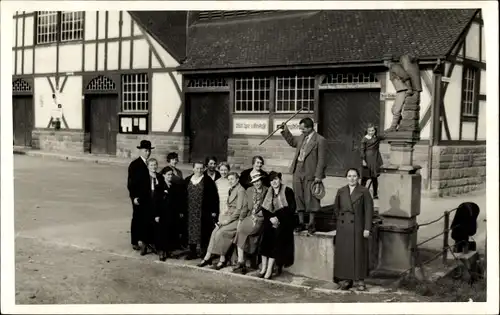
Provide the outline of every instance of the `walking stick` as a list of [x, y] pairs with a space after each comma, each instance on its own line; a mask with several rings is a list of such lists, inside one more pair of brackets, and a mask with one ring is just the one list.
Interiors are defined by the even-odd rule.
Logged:
[[[261, 145], [276, 133], [280, 128], [279, 127], [276, 129], [263, 140], [258, 144]], [[298, 115], [303, 109], [304, 108], [301, 108], [287, 120], [282, 124], [285, 125], [292, 119]]]

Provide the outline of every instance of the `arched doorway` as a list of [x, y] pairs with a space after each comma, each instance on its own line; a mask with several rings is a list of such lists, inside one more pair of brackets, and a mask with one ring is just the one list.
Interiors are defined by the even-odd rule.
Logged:
[[113, 80], [103, 75], [100, 75], [91, 79], [86, 85], [84, 89], [85, 97], [84, 113], [85, 121], [85, 132], [89, 139], [90, 144], [89, 149], [90, 153], [101, 154], [116, 155], [117, 146], [116, 142], [119, 129], [118, 118], [119, 107], [117, 86]]

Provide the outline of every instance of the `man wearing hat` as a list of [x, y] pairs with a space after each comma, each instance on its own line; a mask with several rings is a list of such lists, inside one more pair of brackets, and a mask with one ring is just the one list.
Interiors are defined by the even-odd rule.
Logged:
[[[293, 188], [295, 195], [299, 220], [299, 226], [295, 229], [296, 233], [307, 229], [311, 235], [316, 231], [315, 224], [315, 213], [320, 210], [320, 205], [321, 189], [325, 190], [321, 181], [325, 178], [326, 158], [326, 139], [314, 131], [314, 124], [312, 118], [302, 118], [299, 123], [299, 128], [302, 134], [297, 138], [294, 137], [285, 124], [280, 125], [282, 135], [290, 146], [297, 148], [289, 172], [293, 174]], [[304, 212], [309, 212], [309, 223], [306, 227], [304, 223]]]
[[137, 148], [139, 151], [139, 157], [130, 163], [128, 170], [128, 178], [127, 187], [129, 191], [129, 195], [132, 202], [133, 212], [131, 223], [131, 243], [134, 250], [144, 249], [145, 248], [140, 248], [138, 242], [142, 236], [144, 231], [142, 231], [140, 218], [141, 210], [141, 198], [145, 198], [149, 193], [150, 178], [149, 171], [147, 167], [147, 161], [151, 154], [152, 149], [151, 142], [147, 140], [142, 140]]

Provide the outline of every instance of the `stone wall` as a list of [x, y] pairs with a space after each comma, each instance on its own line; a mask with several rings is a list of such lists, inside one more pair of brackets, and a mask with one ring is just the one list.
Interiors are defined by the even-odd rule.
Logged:
[[477, 190], [484, 189], [486, 181], [486, 145], [474, 145], [472, 146], [437, 146], [433, 148], [432, 179], [432, 185], [430, 193], [435, 196], [445, 196], [462, 194]]
[[141, 140], [148, 140], [152, 142], [152, 146], [156, 148], [152, 151], [152, 156], [157, 158], [162, 166], [166, 160], [166, 155], [171, 152], [177, 152], [181, 163], [187, 163], [189, 159], [189, 138], [181, 135], [177, 135], [157, 134], [153, 133], [148, 135], [139, 135], [117, 134], [117, 156], [124, 158], [131, 158], [137, 155], [137, 147]]
[[85, 138], [83, 130], [76, 130], [72, 131], [62, 130], [40, 129], [35, 129], [32, 133], [32, 148], [37, 149], [55, 152], [82, 153], [84, 152], [84, 146]]

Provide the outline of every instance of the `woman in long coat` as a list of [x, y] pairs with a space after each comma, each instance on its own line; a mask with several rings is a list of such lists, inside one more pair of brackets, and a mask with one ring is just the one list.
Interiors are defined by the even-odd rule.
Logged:
[[246, 190], [246, 198], [247, 206], [244, 211], [241, 212], [240, 219], [241, 223], [238, 228], [234, 241], [237, 247], [238, 262], [232, 272], [246, 273], [245, 254], [252, 255], [256, 253], [262, 233], [262, 226], [264, 219], [261, 206], [268, 189], [269, 188], [263, 185], [262, 175], [258, 174], [255, 174], [250, 182], [253, 186]]
[[271, 186], [268, 190], [261, 205], [264, 218], [263, 227], [263, 233], [260, 248], [260, 252], [262, 256], [262, 263], [261, 270], [258, 276], [267, 279], [271, 279], [274, 264], [280, 267], [288, 267], [292, 265], [294, 261], [294, 236], [293, 231], [295, 223], [294, 216], [296, 208], [295, 197], [292, 189], [282, 184], [282, 175], [273, 171], [268, 174]]
[[372, 225], [373, 209], [373, 201], [368, 189], [358, 184], [360, 172], [354, 168], [350, 168], [346, 173], [348, 184], [338, 190], [334, 204], [334, 209], [337, 220], [334, 241], [334, 282], [339, 284], [341, 289], [346, 290], [353, 286], [354, 281], [358, 281], [358, 289], [362, 291], [367, 290], [363, 280], [368, 276], [369, 249], [368, 244], [368, 239]]
[[159, 251], [159, 257], [161, 261], [165, 261], [170, 256], [171, 252], [179, 247], [179, 235], [180, 231], [178, 223], [178, 218], [183, 206], [183, 197], [182, 184], [175, 179], [176, 176], [172, 167], [168, 166], [162, 170], [164, 181], [162, 204], [159, 208], [155, 217], [155, 220], [157, 224], [156, 243], [157, 250]]
[[238, 227], [240, 223], [239, 219], [242, 212], [246, 212], [246, 196], [245, 191], [238, 182], [239, 178], [238, 174], [234, 172], [230, 172], [227, 176], [230, 184], [230, 187], [227, 202], [227, 213], [225, 217], [219, 220], [211, 235], [210, 243], [209, 244], [206, 255], [202, 261], [197, 265], [201, 267], [208, 265], [210, 262], [212, 254], [219, 255], [219, 262], [214, 268], [219, 270], [227, 265], [226, 254], [231, 246]]
[[251, 181], [252, 177], [257, 175], [261, 175], [263, 183], [265, 186], [269, 187], [268, 173], [261, 169], [264, 165], [264, 160], [262, 156], [254, 156], [252, 159], [252, 168], [247, 169], [241, 172], [240, 177], [240, 183], [243, 187], [245, 189], [252, 187]]
[[381, 154], [379, 149], [380, 143], [385, 137], [382, 135], [378, 136], [377, 130], [374, 124], [368, 124], [365, 134], [361, 142], [361, 155], [363, 167], [363, 171], [361, 185], [365, 187], [369, 178], [372, 184], [373, 192], [373, 198], [378, 200], [378, 180], [383, 162]]
[[195, 259], [199, 257], [196, 247], [200, 246], [200, 251], [205, 252], [209, 242], [211, 233], [218, 217], [219, 209], [219, 199], [215, 182], [207, 175], [203, 173], [204, 165], [202, 162], [195, 162], [193, 165], [193, 174], [187, 177], [185, 181], [187, 218], [188, 227], [187, 230], [189, 249], [189, 253], [185, 259], [189, 260]]

